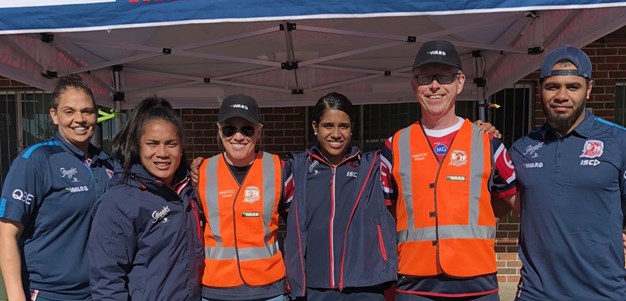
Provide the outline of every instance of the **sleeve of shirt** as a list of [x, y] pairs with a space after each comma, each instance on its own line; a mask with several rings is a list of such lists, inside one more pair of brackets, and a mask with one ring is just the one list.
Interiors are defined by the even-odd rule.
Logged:
[[[626, 139], [623, 139], [623, 143], [620, 145], [621, 149], [622, 159], [622, 164], [620, 168], [619, 180], [621, 196], [621, 206], [623, 215], [626, 216]], [[623, 228], [626, 228], [626, 218], [623, 218]]]
[[386, 205], [391, 206], [393, 201], [394, 203], [397, 198], [396, 186], [395, 181], [393, 178], [392, 169], [393, 156], [392, 151], [392, 136], [386, 140], [382, 148], [381, 153], [381, 163], [380, 168], [381, 180], [383, 187], [383, 191]]
[[286, 220], [286, 216], [289, 209], [289, 205], [292, 200], [294, 196], [294, 181], [291, 167], [292, 159], [287, 161], [282, 161], [283, 186], [282, 199], [279, 208], [279, 213], [284, 220]]
[[32, 220], [37, 207], [39, 207], [47, 191], [46, 187], [49, 182], [46, 174], [48, 171], [47, 162], [48, 158], [42, 153], [36, 151], [26, 155], [27, 152], [20, 154], [13, 162], [5, 179], [0, 200], [0, 218], [18, 222], [24, 225], [29, 224]]
[[499, 140], [495, 139], [491, 139], [495, 168], [491, 183], [491, 191], [494, 196], [502, 198], [514, 195], [517, 191], [517, 184], [514, 166], [507, 150], [503, 143]]
[[88, 256], [90, 267], [90, 284], [93, 300], [129, 300], [129, 294], [127, 280], [137, 249], [137, 239], [131, 218], [120, 205], [127, 200], [129, 196], [122, 196], [105, 193], [95, 207], [95, 213], [88, 243]]

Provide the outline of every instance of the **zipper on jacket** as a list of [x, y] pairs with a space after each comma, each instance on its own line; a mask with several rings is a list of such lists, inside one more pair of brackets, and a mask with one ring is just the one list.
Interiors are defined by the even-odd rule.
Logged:
[[[351, 224], [352, 219], [359, 203], [362, 195], [369, 181], [372, 172], [375, 165], [375, 161], [372, 161], [372, 165], [370, 167], [367, 175], [358, 195], [350, 215], [349, 217], [347, 226], [344, 235], [344, 242], [343, 246], [341, 263], [340, 270], [340, 277], [339, 290], [342, 291], [344, 287], [345, 282], [344, 281], [344, 271], [346, 250], [348, 231]], [[378, 150], [373, 157], [377, 158]], [[360, 157], [359, 160], [360, 163]]]
[[335, 206], [335, 185], [336, 167], [332, 167], [331, 171], [330, 200], [331, 212], [329, 222], [329, 252], [330, 258], [329, 256], [330, 266], [330, 288], [335, 288], [334, 261], [334, 228]]
[[[302, 241], [300, 233], [301, 233], [300, 227], [299, 216], [298, 208], [297, 203], [293, 203], [296, 204], [295, 208], [296, 224], [297, 230], [298, 244], [300, 255], [300, 261], [302, 273], [303, 280], [302, 291], [302, 296], [306, 296], [306, 276], [304, 260], [304, 255], [302, 247]], [[295, 199], [291, 201], [295, 201]]]
[[199, 216], [199, 209], [198, 211], [195, 204], [193, 198], [190, 203], [191, 204], [191, 208], [193, 212], [193, 217], [194, 215], [195, 220], [197, 235], [198, 239], [202, 240], [203, 233], [202, 232], [201, 228], [201, 224]]
[[380, 224], [377, 224], [378, 238], [380, 248], [383, 258], [384, 262], [387, 262], [387, 253], [385, 247]]

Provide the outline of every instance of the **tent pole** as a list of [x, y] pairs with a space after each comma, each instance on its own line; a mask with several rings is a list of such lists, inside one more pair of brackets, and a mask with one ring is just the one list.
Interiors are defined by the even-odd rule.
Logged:
[[476, 76], [474, 80], [474, 84], [476, 84], [477, 89], [477, 93], [478, 119], [485, 121], [487, 116], [486, 111], [487, 110], [485, 98], [485, 89], [486, 81], [484, 77], [484, 60], [480, 49], [472, 52], [474, 63], [475, 72]]
[[[124, 101], [124, 94], [121, 90], [121, 85], [120, 74], [123, 69], [122, 65], [114, 65], [113, 68], [113, 77], [115, 94], [114, 95], [114, 112], [117, 114], [121, 113], [121, 102]], [[113, 118], [113, 122], [115, 134], [121, 130], [121, 117], [119, 114], [117, 118]]]

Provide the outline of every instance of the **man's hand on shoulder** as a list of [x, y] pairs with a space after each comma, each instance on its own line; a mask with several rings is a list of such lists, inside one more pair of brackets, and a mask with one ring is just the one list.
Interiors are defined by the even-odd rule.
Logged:
[[191, 163], [190, 165], [191, 179], [194, 186], [197, 187], [199, 180], [199, 168], [202, 163], [204, 159], [205, 158], [200, 157], [196, 157]]
[[485, 122], [481, 120], [477, 120], [473, 123], [480, 127], [488, 134], [493, 138], [495, 138], [500, 139], [502, 136], [498, 129], [490, 123], [489, 122]]

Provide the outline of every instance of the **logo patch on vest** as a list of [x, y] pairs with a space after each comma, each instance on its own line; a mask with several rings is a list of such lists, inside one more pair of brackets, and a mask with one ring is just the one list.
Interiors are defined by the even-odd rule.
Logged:
[[580, 155], [581, 159], [582, 157], [589, 158], [593, 158], [600, 157], [603, 153], [603, 147], [604, 145], [602, 141], [596, 140], [586, 140], [584, 146], [582, 155]]
[[451, 181], [457, 181], [461, 182], [465, 181], [466, 177], [465, 176], [455, 175], [449, 175], [451, 176], [446, 176], [446, 180]]
[[453, 150], [451, 154], [450, 153], [451, 160], [449, 164], [450, 165], [456, 166], [458, 167], [467, 164], [467, 156], [465, 151], [457, 150]]
[[260, 212], [242, 212], [242, 217], [260, 217]]
[[258, 187], [254, 186], [247, 186], [244, 192], [244, 198], [243, 202], [248, 203], [253, 203], [257, 202], [260, 198], [260, 191]]
[[448, 147], [446, 145], [442, 144], [439, 144], [435, 146], [434, 151], [437, 155], [445, 155], [448, 150]]

